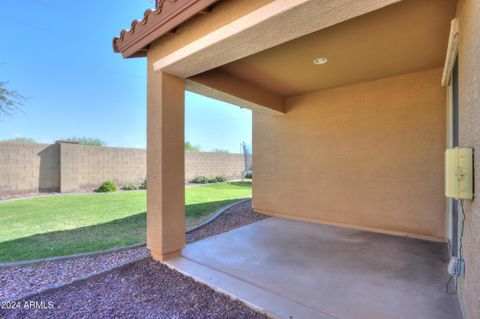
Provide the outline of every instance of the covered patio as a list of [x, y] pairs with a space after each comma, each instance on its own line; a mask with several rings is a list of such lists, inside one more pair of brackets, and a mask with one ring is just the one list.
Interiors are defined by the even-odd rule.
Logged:
[[338, 318], [347, 319], [366, 318], [428, 318], [445, 319], [462, 318], [456, 295], [445, 293], [448, 276], [445, 270], [449, 258], [446, 244], [344, 228], [272, 217], [234, 230], [187, 245], [180, 257], [167, 260], [166, 265], [248, 304], [277, 318], [319, 318], [325, 319]]
[[[146, 11], [143, 21], [136, 21], [114, 41], [114, 49], [125, 57], [147, 57], [148, 88], [147, 157], [147, 244], [154, 258], [217, 289], [280, 318], [462, 318], [458, 297], [446, 293], [448, 258], [457, 253], [457, 222], [453, 203], [444, 197], [444, 150], [458, 142], [458, 110], [455, 98], [455, 64], [459, 30], [457, 0], [328, 0], [184, 0], [180, 1], [158, 1], [156, 10]], [[184, 220], [184, 95], [185, 89], [253, 110], [253, 210], [273, 217], [185, 247]]]

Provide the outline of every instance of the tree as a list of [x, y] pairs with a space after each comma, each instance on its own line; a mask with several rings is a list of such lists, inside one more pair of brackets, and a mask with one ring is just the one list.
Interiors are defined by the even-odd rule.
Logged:
[[4, 142], [8, 142], [25, 143], [37, 143], [33, 138], [23, 137], [16, 137], [11, 139], [7, 139], [1, 140]]
[[225, 149], [216, 148], [212, 150], [212, 152], [221, 153], [230, 153], [230, 151]]
[[193, 145], [191, 142], [187, 141], [185, 143], [185, 150], [188, 151], [197, 151], [197, 152], [201, 150], [201, 147], [198, 145]]
[[82, 145], [93, 146], [105, 146], [106, 144], [106, 142], [98, 138], [82, 137], [71, 137], [73, 138], [69, 138], [65, 139], [65, 141], [74, 142], [78, 143]]
[[11, 116], [21, 110], [19, 109], [27, 99], [27, 98], [23, 96], [16, 91], [7, 89], [6, 86], [6, 82], [0, 80], [0, 117], [5, 116]]

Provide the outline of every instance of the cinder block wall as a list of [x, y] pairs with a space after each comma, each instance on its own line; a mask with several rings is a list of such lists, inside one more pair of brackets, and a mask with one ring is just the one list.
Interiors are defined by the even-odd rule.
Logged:
[[480, 18], [480, 0], [460, 0], [457, 9], [457, 16], [459, 20], [459, 48], [458, 52], [459, 70], [459, 135], [460, 147], [475, 147], [474, 170], [474, 191], [476, 196], [473, 201], [465, 201], [465, 221], [464, 238], [465, 278], [461, 281], [459, 297], [465, 307], [468, 318], [480, 318]]
[[59, 190], [59, 171], [59, 145], [23, 143], [18, 143], [0, 142], [0, 194], [38, 192], [54, 192]]
[[[129, 183], [140, 184], [146, 176], [146, 151], [142, 149], [106, 147], [94, 147], [68, 143], [44, 144], [0, 142], [0, 195], [16, 194], [36, 192], [71, 192], [94, 189], [105, 180], [113, 180], [119, 187]], [[226, 153], [185, 152], [186, 182], [197, 176], [203, 176], [212, 177], [222, 175], [228, 178], [239, 178], [241, 172], [244, 168], [243, 155]]]
[[240, 178], [241, 173], [245, 168], [243, 154], [238, 154], [215, 152], [193, 152], [187, 151], [185, 154], [185, 179], [188, 181], [197, 176], [205, 176], [209, 177], [220, 176], [222, 175], [230, 179]]
[[[140, 184], [147, 175], [146, 166], [146, 154], [144, 149], [108, 147], [95, 147], [80, 145], [75, 145], [77, 156], [77, 167], [78, 189], [91, 189], [96, 187], [106, 180], [111, 180], [118, 185], [123, 185], [131, 183], [136, 185]], [[62, 163], [64, 158], [62, 151]], [[67, 144], [62, 144], [62, 148]]]

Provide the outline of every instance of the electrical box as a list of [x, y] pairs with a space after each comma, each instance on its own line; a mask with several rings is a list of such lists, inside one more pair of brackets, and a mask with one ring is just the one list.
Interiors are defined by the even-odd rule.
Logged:
[[446, 196], [450, 198], [459, 199], [473, 199], [473, 148], [459, 148], [457, 147], [452, 149], [447, 149], [445, 153], [445, 182]]

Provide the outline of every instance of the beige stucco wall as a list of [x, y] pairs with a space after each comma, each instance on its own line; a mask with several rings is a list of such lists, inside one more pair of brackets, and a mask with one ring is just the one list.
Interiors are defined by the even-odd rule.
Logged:
[[474, 172], [476, 198], [472, 201], [465, 201], [464, 259], [466, 264], [465, 280], [461, 281], [460, 296], [465, 306], [467, 313], [467, 318], [480, 318], [480, 202], [479, 198], [480, 190], [480, 89], [480, 0], [460, 0], [457, 10], [457, 15], [459, 19], [459, 129], [459, 138], [460, 146], [475, 148], [475, 174]]
[[287, 99], [287, 114], [275, 116], [254, 113], [253, 122], [254, 171], [253, 205], [256, 210], [272, 214], [302, 219], [412, 235], [419, 237], [444, 240], [445, 202], [443, 192], [443, 155], [445, 144], [445, 90], [440, 85], [442, 69], [435, 69], [338, 88], [320, 91]]
[[165, 35], [150, 45], [149, 55], [153, 62], [173, 52], [182, 48], [190, 43], [207, 35], [211, 32], [218, 29], [247, 14], [273, 1], [274, 0], [223, 0], [214, 5], [209, 13], [204, 15], [198, 15], [183, 24], [172, 33]]

